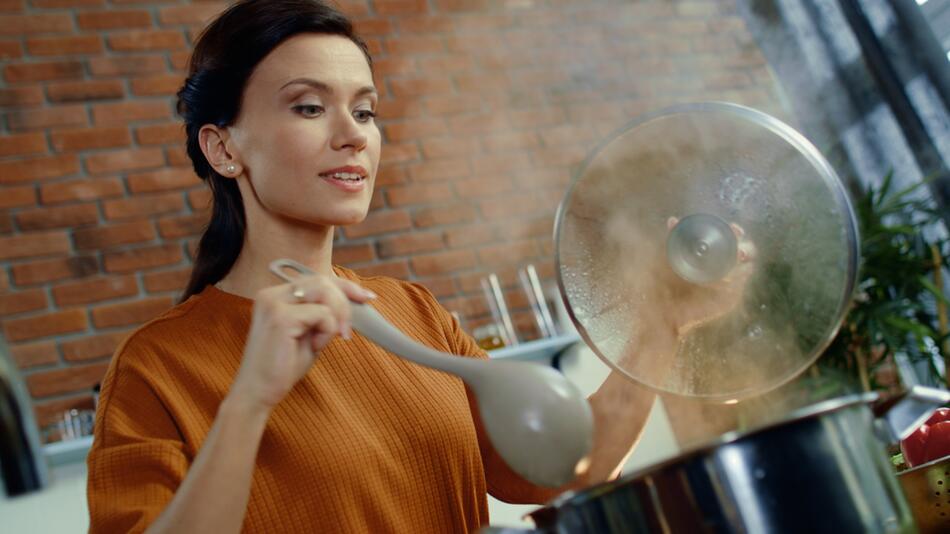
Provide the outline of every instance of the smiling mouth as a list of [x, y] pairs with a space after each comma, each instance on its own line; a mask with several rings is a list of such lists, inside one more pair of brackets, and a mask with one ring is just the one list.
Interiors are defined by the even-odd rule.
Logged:
[[362, 175], [357, 173], [343, 172], [332, 172], [334, 173], [320, 174], [321, 177], [351, 183], [358, 183], [363, 181], [367, 178]]

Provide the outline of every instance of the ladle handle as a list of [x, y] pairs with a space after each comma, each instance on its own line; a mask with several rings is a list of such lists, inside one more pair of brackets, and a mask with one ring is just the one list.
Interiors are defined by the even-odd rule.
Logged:
[[[370, 305], [351, 301], [351, 316], [354, 329], [364, 336], [383, 348], [408, 360], [421, 365], [453, 374], [470, 383], [475, 377], [477, 361], [434, 350], [411, 339], [395, 327]], [[291, 269], [302, 275], [310, 275], [314, 272], [304, 265], [289, 259], [279, 259], [272, 262], [269, 267], [271, 272], [287, 282], [293, 282], [295, 278], [286, 274], [286, 269]]]

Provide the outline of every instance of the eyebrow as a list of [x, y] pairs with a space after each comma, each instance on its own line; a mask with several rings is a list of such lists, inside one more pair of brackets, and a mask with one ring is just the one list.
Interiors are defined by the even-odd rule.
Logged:
[[[332, 95], [334, 91], [332, 87], [324, 82], [309, 78], [296, 78], [284, 84], [280, 89], [280, 91], [291, 85], [297, 84], [301, 84], [309, 86], [321, 92]], [[364, 86], [356, 91], [355, 96], [363, 96], [369, 94], [377, 94], [378, 92], [374, 86]]]

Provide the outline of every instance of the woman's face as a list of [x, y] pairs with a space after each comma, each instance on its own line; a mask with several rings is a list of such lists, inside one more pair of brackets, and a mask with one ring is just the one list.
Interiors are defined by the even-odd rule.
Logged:
[[264, 216], [329, 226], [350, 224], [361, 221], [368, 211], [380, 155], [380, 133], [374, 119], [378, 99], [369, 65], [361, 50], [347, 38], [333, 35], [303, 34], [284, 41], [258, 64], [248, 81], [237, 121], [230, 129], [230, 149], [234, 152], [248, 180], [238, 180], [249, 220], [259, 220], [256, 213], [263, 212]]

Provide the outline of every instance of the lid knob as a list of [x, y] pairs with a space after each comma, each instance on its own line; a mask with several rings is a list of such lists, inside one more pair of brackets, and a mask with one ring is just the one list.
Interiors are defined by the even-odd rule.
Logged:
[[682, 219], [674, 226], [667, 238], [667, 259], [672, 269], [683, 279], [696, 284], [705, 285], [721, 280], [733, 269], [737, 262], [738, 242], [735, 234], [730, 226], [719, 217], [707, 214], [693, 214]]

